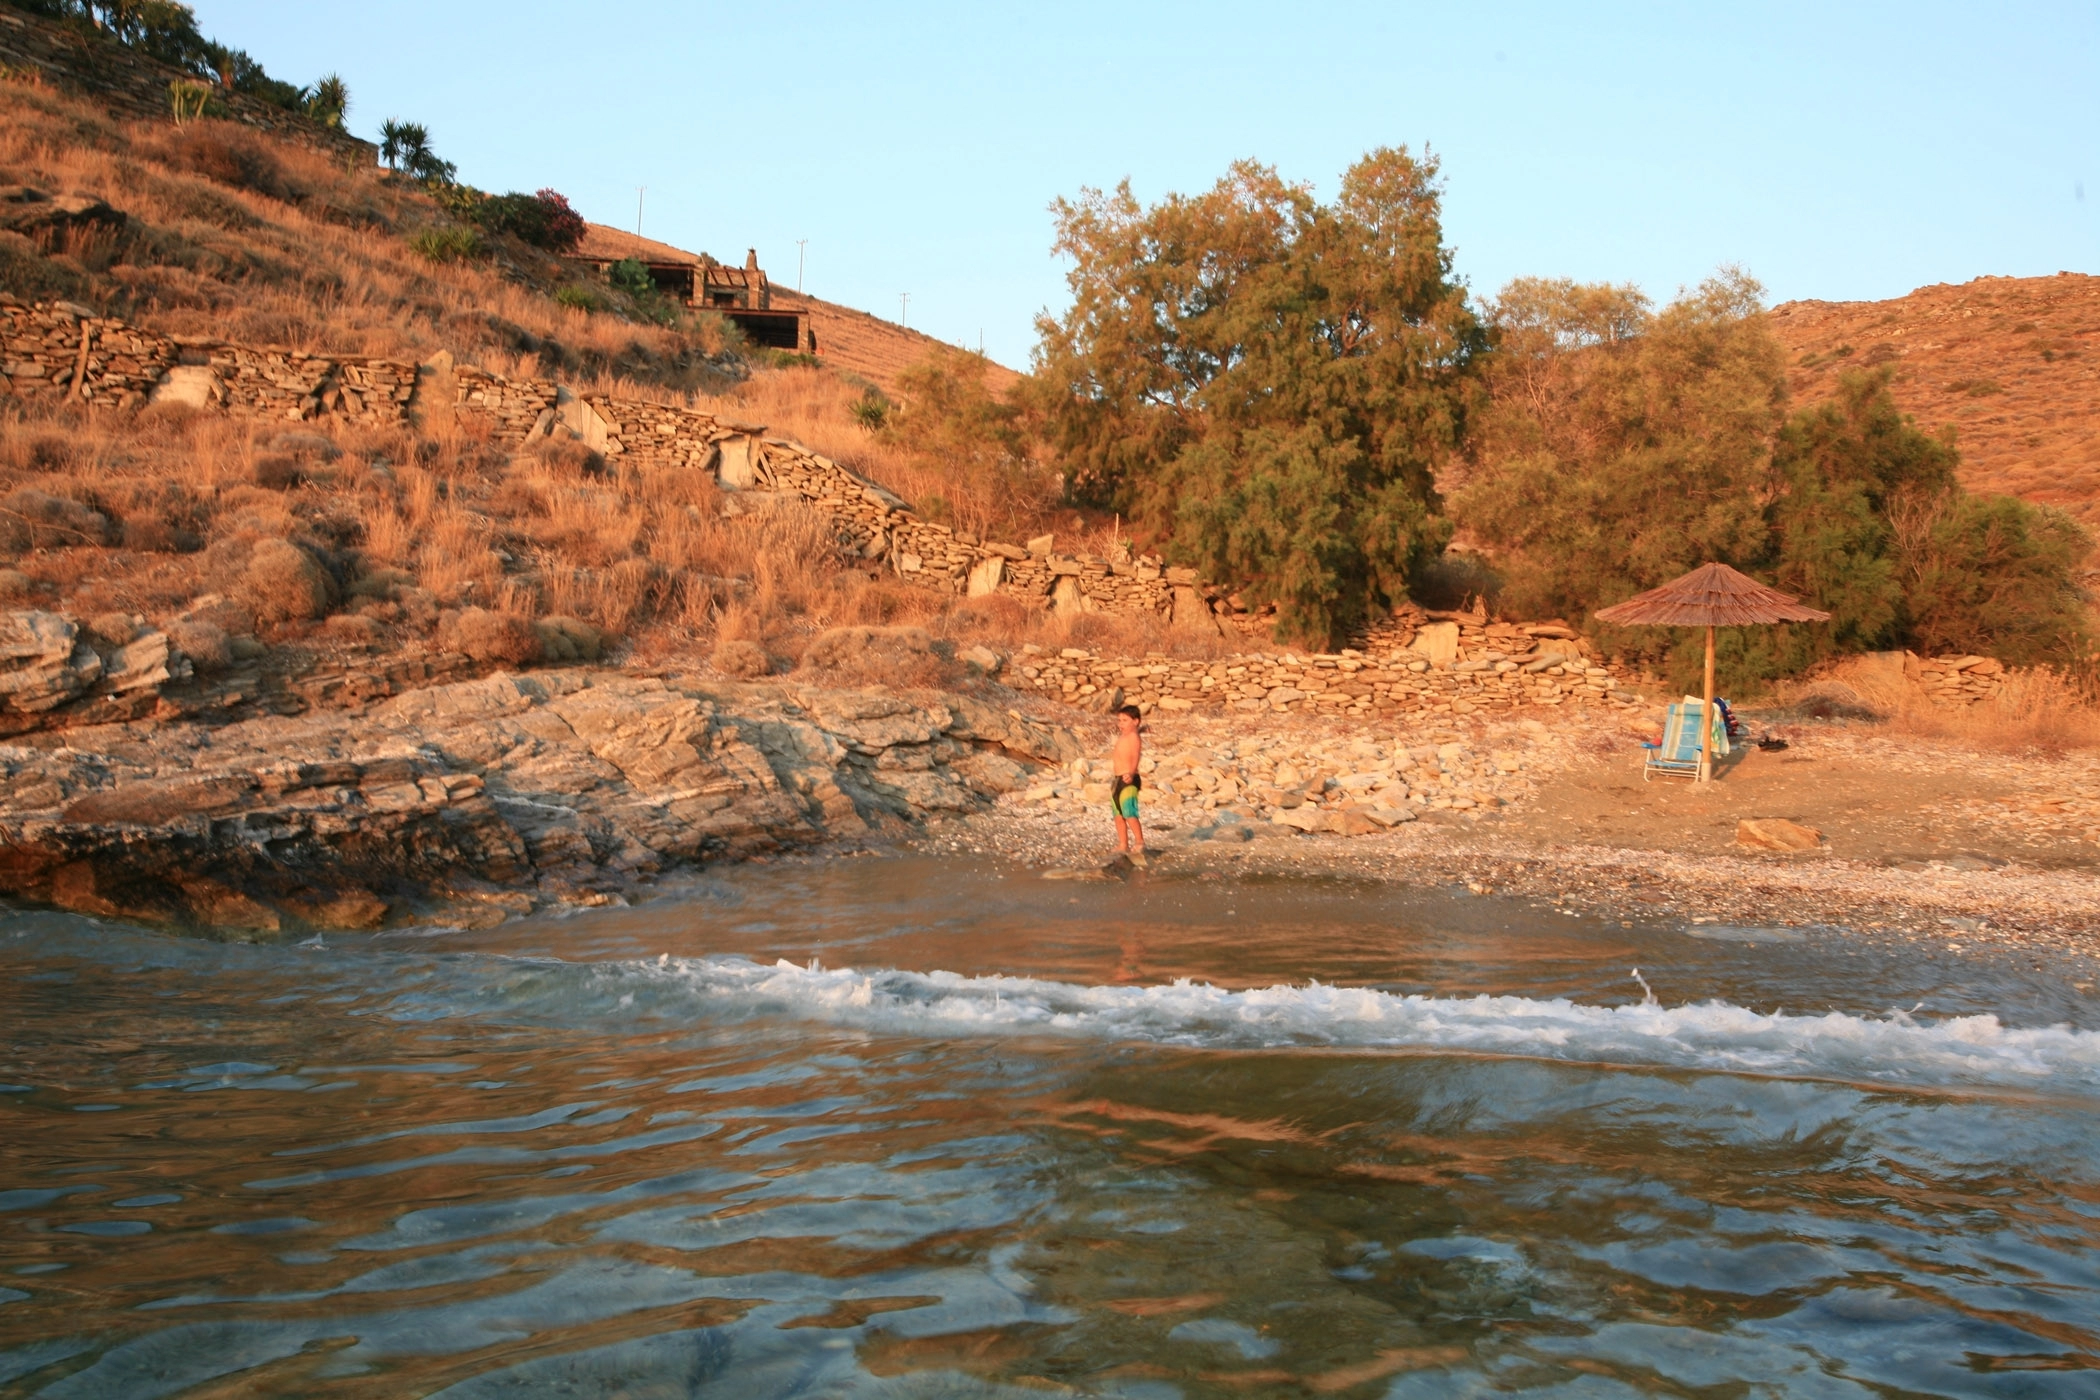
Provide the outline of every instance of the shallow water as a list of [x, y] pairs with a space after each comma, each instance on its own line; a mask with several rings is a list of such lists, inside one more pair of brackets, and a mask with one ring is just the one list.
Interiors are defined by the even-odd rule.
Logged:
[[1866, 943], [1840, 930], [1610, 922], [1455, 891], [1299, 880], [1057, 884], [993, 862], [898, 858], [738, 868], [655, 904], [465, 932], [337, 936], [298, 946], [219, 945], [53, 915], [8, 915], [0, 936], [0, 1396], [985, 1396], [2100, 1395], [2100, 1032], [2082, 970], [1999, 951]]

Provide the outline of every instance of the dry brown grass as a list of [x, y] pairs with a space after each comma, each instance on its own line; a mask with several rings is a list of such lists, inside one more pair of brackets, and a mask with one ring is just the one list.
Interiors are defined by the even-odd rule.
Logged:
[[2100, 708], [2090, 686], [2060, 672], [2042, 668], [2010, 672], [2002, 689], [1993, 698], [1964, 706], [1935, 705], [1903, 673], [1900, 662], [1887, 656], [1848, 657], [1781, 692], [1781, 701], [1806, 708], [1852, 709], [1885, 722], [1894, 733], [1942, 740], [1977, 749], [2048, 754], [2100, 747]]
[[791, 438], [892, 491], [919, 509], [936, 502], [932, 517], [984, 537], [1019, 542], [1037, 534], [1053, 533], [1060, 552], [1108, 555], [1132, 539], [1119, 517], [1055, 504], [1054, 497], [1043, 494], [1020, 496], [993, 479], [971, 479], [948, 464], [905, 450], [886, 435], [862, 427], [852, 412], [866, 391], [864, 384], [828, 369], [798, 366], [760, 372], [720, 394], [695, 396], [693, 406], [728, 419], [765, 426], [771, 434]]
[[225, 123], [208, 121], [185, 128], [117, 120], [84, 101], [32, 84], [0, 83], [0, 182], [100, 196], [130, 215], [131, 224], [112, 246], [45, 250], [13, 234], [0, 234], [0, 282], [19, 295], [82, 300], [164, 333], [202, 335], [303, 351], [423, 359], [442, 347], [503, 373], [581, 376], [592, 386], [630, 394], [643, 385], [673, 392], [727, 382], [703, 357], [724, 349], [724, 330], [714, 316], [696, 318], [689, 334], [561, 306], [550, 293], [573, 274], [555, 259], [509, 243], [494, 263], [431, 263], [408, 246], [415, 231], [443, 222], [443, 215], [420, 187]]
[[[196, 625], [366, 650], [487, 632], [490, 655], [524, 647], [518, 623], [620, 636], [640, 658], [693, 659], [723, 640], [752, 639], [791, 664], [824, 629], [854, 625], [915, 625], [948, 647], [1080, 646], [1121, 654], [1222, 655], [1229, 642], [1176, 635], [1155, 619], [1051, 616], [1038, 602], [999, 597], [968, 601], [907, 586], [836, 556], [825, 519], [801, 508], [730, 517], [706, 475], [637, 472], [571, 447], [514, 456], [467, 421], [419, 431], [266, 423], [167, 409], [134, 414], [17, 401], [0, 404], [0, 559], [10, 601], [90, 617], [123, 612], [165, 625], [217, 594]], [[1108, 553], [1127, 540], [1119, 521], [1012, 499], [863, 429], [851, 412], [867, 386], [829, 370], [775, 369], [733, 388], [698, 357], [723, 349], [712, 317], [687, 334], [559, 306], [549, 294], [570, 272], [529, 249], [504, 246], [500, 263], [432, 263], [409, 248], [410, 235], [443, 219], [421, 188], [226, 124], [133, 124], [38, 84], [0, 83], [0, 182], [103, 197], [131, 216], [125, 233], [102, 244], [45, 248], [0, 232], [0, 283], [19, 296], [78, 299], [156, 330], [315, 352], [422, 360], [440, 348], [512, 378], [556, 375], [583, 392], [695, 405], [795, 438], [915, 501], [939, 500], [952, 524], [1012, 539], [1054, 531], [1059, 550]], [[270, 569], [299, 575], [335, 614], [306, 618], [261, 596]]]

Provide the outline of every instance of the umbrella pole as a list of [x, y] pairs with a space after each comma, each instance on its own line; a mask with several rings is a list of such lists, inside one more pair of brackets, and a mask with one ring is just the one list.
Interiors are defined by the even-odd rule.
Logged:
[[1706, 627], [1704, 669], [1704, 694], [1701, 723], [1704, 727], [1701, 736], [1698, 782], [1705, 783], [1711, 780], [1714, 724], [1715, 674], [1715, 627], [1711, 625]]

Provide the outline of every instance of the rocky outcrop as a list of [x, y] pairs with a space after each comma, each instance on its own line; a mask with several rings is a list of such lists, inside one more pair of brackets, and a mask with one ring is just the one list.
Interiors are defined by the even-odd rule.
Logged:
[[215, 726], [162, 722], [68, 730], [66, 747], [0, 747], [0, 893], [86, 913], [263, 934], [430, 918], [478, 925], [558, 901], [604, 902], [680, 865], [905, 830], [933, 814], [970, 812], [1023, 783], [1034, 764], [1068, 762], [1080, 752], [1074, 736], [970, 696], [915, 700], [888, 693], [765, 685], [700, 687], [667, 680], [576, 670], [425, 687], [355, 713], [336, 711]]

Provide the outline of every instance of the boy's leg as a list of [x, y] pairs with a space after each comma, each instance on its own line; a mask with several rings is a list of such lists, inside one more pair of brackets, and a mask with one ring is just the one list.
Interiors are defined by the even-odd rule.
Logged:
[[1123, 853], [1127, 851], [1129, 845], [1128, 828], [1130, 824], [1123, 816], [1117, 814], [1114, 819], [1116, 834], [1116, 853]]

